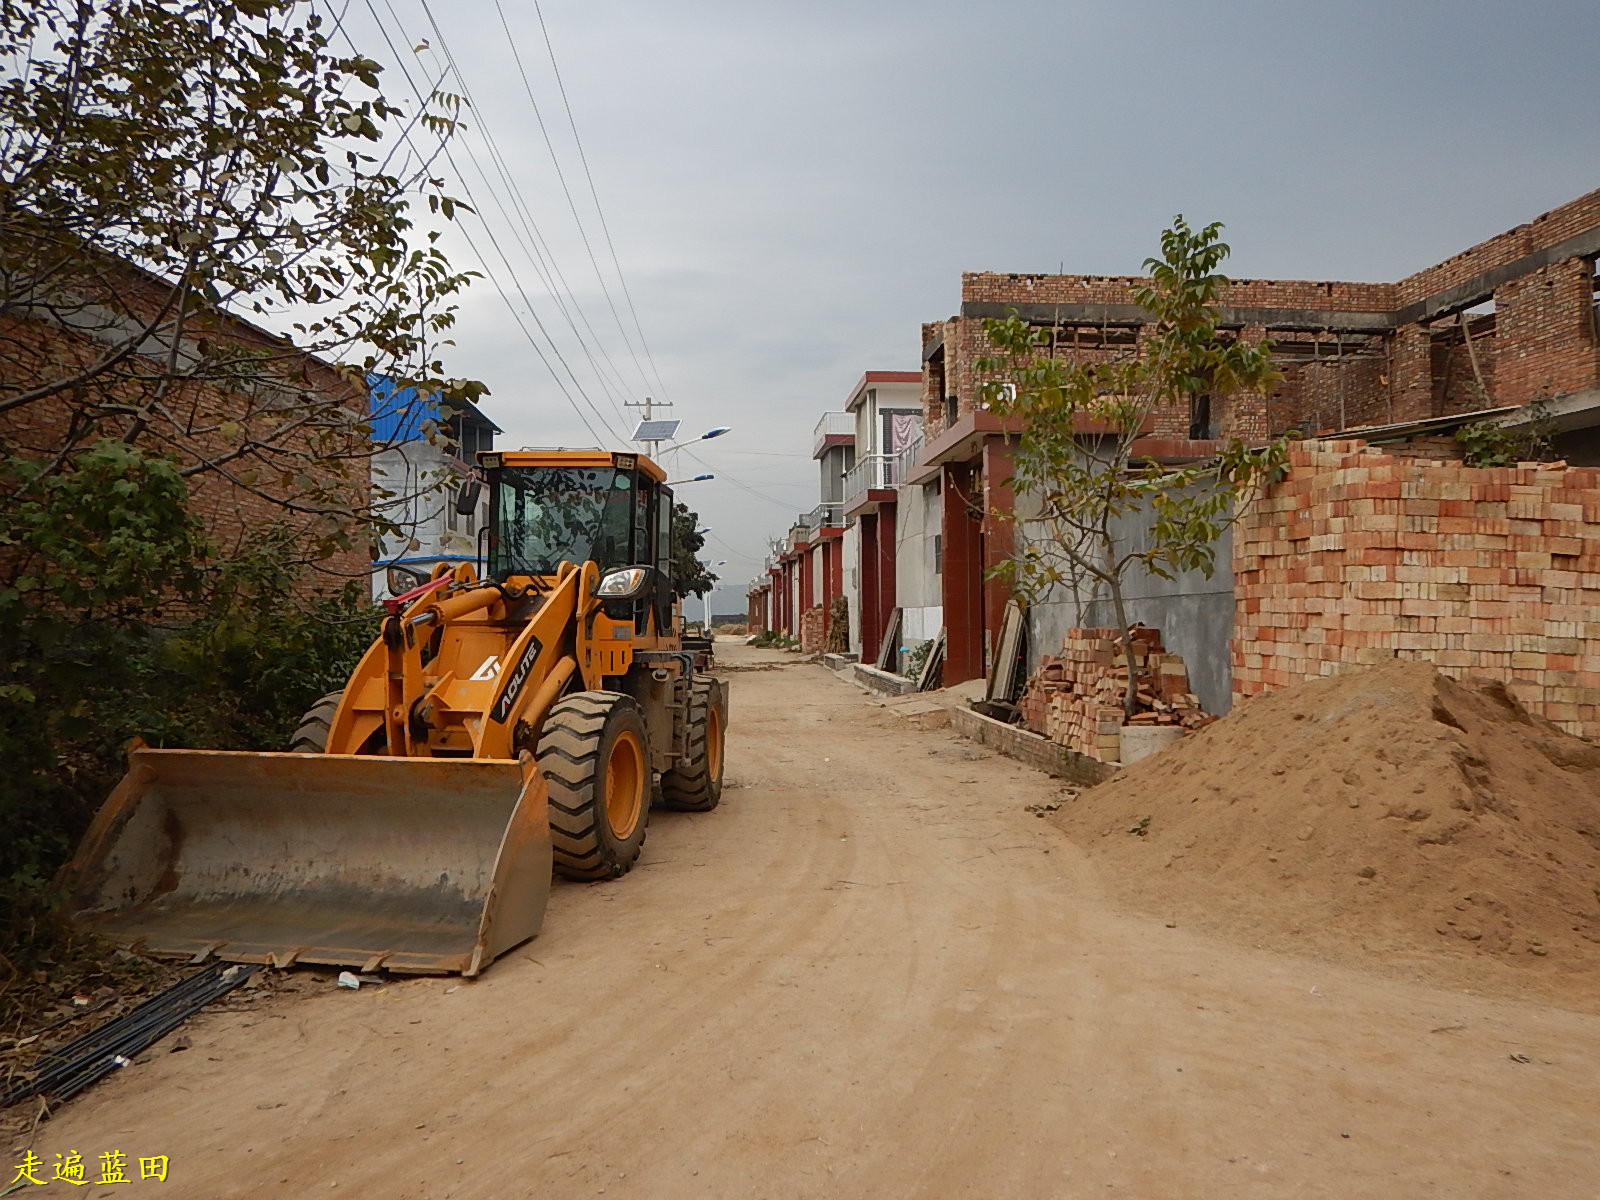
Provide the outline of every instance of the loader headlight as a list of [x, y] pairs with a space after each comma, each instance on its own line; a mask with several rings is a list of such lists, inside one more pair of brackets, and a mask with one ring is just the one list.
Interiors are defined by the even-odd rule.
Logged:
[[596, 589], [596, 595], [603, 598], [628, 600], [638, 598], [646, 591], [650, 580], [651, 569], [647, 567], [631, 567], [610, 572], [602, 577]]

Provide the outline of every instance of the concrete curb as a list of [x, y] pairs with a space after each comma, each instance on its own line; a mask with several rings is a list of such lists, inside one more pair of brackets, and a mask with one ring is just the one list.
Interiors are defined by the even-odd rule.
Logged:
[[951, 708], [951, 728], [962, 736], [1051, 775], [1089, 788], [1108, 779], [1119, 769], [1119, 764], [1106, 763], [1078, 753], [1031, 732], [982, 715], [970, 709]]
[[910, 694], [915, 691], [915, 682], [904, 677], [892, 674], [861, 663], [850, 664], [851, 678], [867, 690], [876, 694], [894, 696]]

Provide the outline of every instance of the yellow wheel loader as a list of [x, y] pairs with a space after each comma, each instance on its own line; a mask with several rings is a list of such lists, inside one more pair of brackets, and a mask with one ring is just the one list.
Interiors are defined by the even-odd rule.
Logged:
[[158, 955], [288, 964], [300, 962], [419, 973], [478, 973], [495, 957], [539, 932], [553, 872], [574, 880], [606, 879], [626, 873], [639, 857], [652, 804], [691, 812], [713, 809], [720, 799], [727, 694], [721, 682], [700, 670], [675, 631], [671, 585], [671, 495], [660, 467], [641, 455], [608, 452], [526, 451], [480, 453], [491, 518], [479, 537], [483, 577], [471, 566], [437, 567], [430, 579], [388, 603], [391, 614], [345, 686], [308, 711], [289, 753], [260, 753], [132, 748], [127, 773], [97, 816], [64, 876], [78, 920], [115, 941]]

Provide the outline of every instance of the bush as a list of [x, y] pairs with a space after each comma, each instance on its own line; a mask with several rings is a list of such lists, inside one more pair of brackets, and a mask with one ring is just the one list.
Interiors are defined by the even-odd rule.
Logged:
[[765, 648], [793, 649], [799, 646], [798, 640], [788, 637], [777, 631], [768, 629], [763, 631], [754, 638], [751, 643], [754, 647]]
[[0, 641], [8, 648], [0, 672], [0, 824], [9, 834], [0, 844], [0, 990], [66, 944], [48, 884], [123, 771], [127, 744], [136, 735], [155, 745], [224, 749], [285, 749], [302, 712], [321, 694], [339, 686], [376, 633], [380, 611], [366, 598], [366, 580], [350, 582], [337, 596], [299, 597], [281, 540], [265, 530], [248, 558], [221, 562], [187, 507], [187, 489], [173, 462], [120, 442], [103, 442], [80, 456], [71, 471], [44, 478], [23, 458], [0, 458], [0, 490], [11, 497], [0, 519]]
[[907, 654], [905, 678], [915, 679], [919, 678], [926, 661], [934, 646], [934, 640], [927, 640], [920, 643]]

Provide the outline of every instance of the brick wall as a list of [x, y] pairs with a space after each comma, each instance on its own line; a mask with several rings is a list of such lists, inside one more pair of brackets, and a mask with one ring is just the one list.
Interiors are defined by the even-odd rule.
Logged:
[[1418, 302], [1534, 252], [1545, 249], [1600, 226], [1600, 188], [1531, 220], [1477, 244], [1451, 257], [1408, 276], [1395, 285], [1400, 306]]
[[1557, 396], [1600, 384], [1600, 371], [1592, 297], [1593, 263], [1583, 259], [1568, 259], [1502, 285], [1495, 293], [1497, 324], [1495, 342], [1496, 401], [1500, 404], [1525, 404], [1541, 397]]
[[[962, 275], [962, 301], [1016, 304], [1134, 304], [1133, 291], [1150, 280], [1139, 276], [1090, 276], [1063, 274], [1017, 274], [986, 272], [969, 272]], [[1329, 281], [1234, 279], [1224, 288], [1220, 303], [1230, 306], [1352, 311], [1386, 311], [1397, 307], [1397, 290], [1394, 284]]]
[[1600, 738], [1600, 469], [1536, 466], [1488, 469], [1392, 456], [1355, 440], [1296, 447], [1289, 477], [1263, 495], [1235, 528], [1233, 538], [1237, 615], [1232, 651], [1235, 693], [1248, 695], [1394, 657], [1429, 660], [1451, 675], [1500, 678], [1524, 704], [1573, 733]]
[[1312, 340], [1322, 357], [1279, 358], [1278, 366], [1284, 377], [1272, 390], [1267, 407], [1266, 432], [1272, 437], [1295, 427], [1309, 433], [1358, 425], [1385, 424], [1393, 420], [1385, 374], [1387, 356], [1382, 347], [1349, 352], [1330, 338]]
[[[287, 523], [305, 538], [337, 535], [350, 543], [321, 561], [308, 589], [335, 588], [348, 579], [370, 577], [371, 555], [365, 534], [320, 513], [287, 509], [317, 490], [321, 495], [301, 508], [327, 508], [330, 488], [344, 508], [362, 508], [369, 502], [371, 487], [366, 438], [351, 431], [349, 417], [303, 419], [308, 404], [363, 421], [367, 405], [365, 389], [328, 364], [243, 321], [215, 314], [195, 318], [184, 338], [187, 346], [200, 336], [265, 356], [260, 374], [276, 381], [269, 387], [232, 388], [208, 381], [137, 382], [137, 359], [104, 387], [91, 386], [81, 401], [65, 393], [9, 409], [0, 418], [0, 445], [33, 454], [54, 454], [71, 443], [127, 434], [133, 410], [144, 410], [141, 444], [175, 455], [186, 469], [226, 458], [226, 474], [205, 470], [191, 476], [192, 509], [224, 552], [233, 553], [257, 539], [265, 525]], [[0, 319], [0, 396], [9, 396], [92, 365], [103, 356], [116, 319], [136, 319], [160, 308], [162, 283], [139, 271], [109, 269], [95, 284], [107, 293], [96, 297], [109, 314], [113, 289], [117, 306], [100, 337], [38, 320]], [[324, 466], [312, 467], [298, 454], [323, 456]], [[262, 447], [228, 458], [254, 438]], [[86, 425], [83, 415], [100, 406], [96, 425]], [[108, 410], [121, 403], [129, 413]]]

